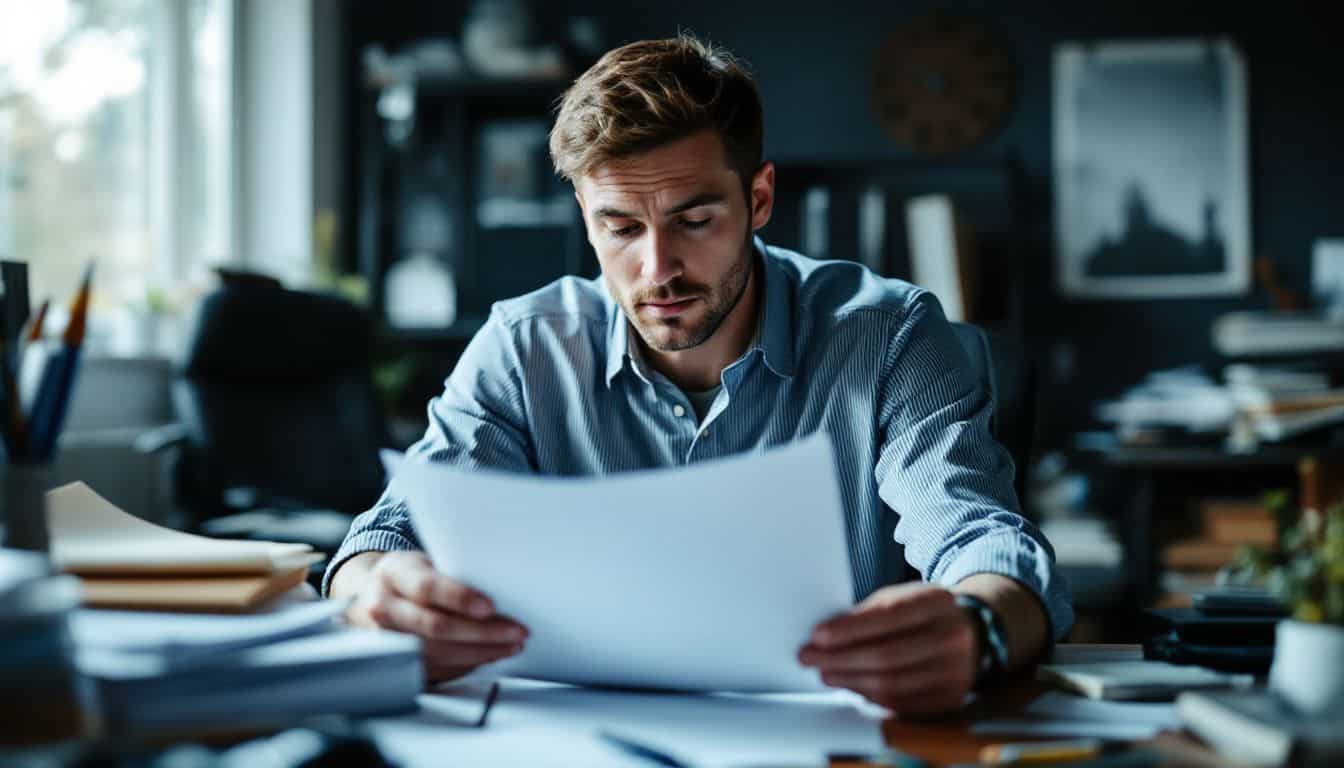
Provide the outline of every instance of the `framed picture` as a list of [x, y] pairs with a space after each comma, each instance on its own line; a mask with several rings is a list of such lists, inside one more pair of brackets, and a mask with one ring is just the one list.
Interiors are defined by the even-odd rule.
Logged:
[[1065, 296], [1093, 298], [1166, 298], [1239, 294], [1249, 291], [1251, 280], [1248, 185], [1246, 76], [1243, 58], [1231, 41], [1224, 39], [1071, 43], [1057, 46], [1054, 55], [1054, 130], [1055, 228], [1059, 288]]

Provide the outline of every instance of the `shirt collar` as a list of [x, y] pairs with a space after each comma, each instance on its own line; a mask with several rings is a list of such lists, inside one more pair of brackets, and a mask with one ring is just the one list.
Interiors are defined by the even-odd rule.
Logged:
[[[794, 374], [793, 326], [794, 318], [788, 276], [760, 238], [756, 236], [753, 249], [761, 260], [762, 297], [761, 310], [756, 333], [748, 348], [748, 353], [759, 348], [767, 366], [780, 377], [789, 378]], [[611, 296], [608, 288], [607, 293], [608, 341], [607, 348], [606, 383], [608, 387], [630, 360], [633, 369], [635, 362], [631, 357], [632, 341], [628, 320], [620, 306]]]

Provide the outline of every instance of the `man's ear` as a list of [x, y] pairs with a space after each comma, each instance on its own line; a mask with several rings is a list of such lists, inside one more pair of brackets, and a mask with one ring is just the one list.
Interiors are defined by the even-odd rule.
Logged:
[[773, 162], [767, 161], [753, 174], [749, 194], [751, 209], [751, 227], [753, 231], [763, 228], [770, 219], [773, 207], [775, 186], [775, 168]]

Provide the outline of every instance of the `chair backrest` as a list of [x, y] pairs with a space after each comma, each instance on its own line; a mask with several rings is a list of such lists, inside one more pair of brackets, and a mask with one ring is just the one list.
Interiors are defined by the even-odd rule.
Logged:
[[336, 297], [263, 285], [233, 285], [207, 296], [198, 307], [174, 381], [174, 404], [187, 433], [187, 445], [178, 476], [180, 502], [202, 519], [229, 511], [222, 503], [224, 491], [238, 487], [254, 488], [265, 496], [354, 513], [370, 507], [382, 489], [383, 475], [376, 451], [386, 444], [383, 419], [371, 376], [372, 327], [366, 312]]
[[1034, 433], [1035, 405], [1035, 378], [1022, 347], [1019, 343], [1007, 337], [968, 323], [952, 322], [953, 330], [966, 352], [977, 377], [986, 387], [993, 403], [991, 432], [1007, 449], [1015, 464], [1014, 486], [1020, 502], [1025, 503], [1025, 489]]

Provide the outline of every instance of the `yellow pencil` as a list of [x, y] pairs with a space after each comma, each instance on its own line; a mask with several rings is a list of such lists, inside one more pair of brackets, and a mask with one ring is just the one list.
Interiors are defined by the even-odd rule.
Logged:
[[984, 747], [980, 753], [980, 762], [993, 765], [1036, 765], [1077, 761], [1097, 756], [1103, 752], [1104, 745], [1100, 740], [1092, 739], [1063, 741], [997, 744]]

